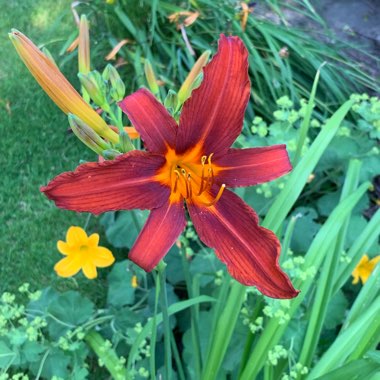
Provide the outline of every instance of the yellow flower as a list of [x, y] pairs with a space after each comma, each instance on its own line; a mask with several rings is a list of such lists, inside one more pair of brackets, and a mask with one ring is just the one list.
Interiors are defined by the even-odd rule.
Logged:
[[92, 279], [97, 278], [97, 267], [106, 267], [112, 265], [115, 260], [110, 250], [104, 247], [98, 246], [99, 242], [99, 235], [95, 233], [89, 236], [86, 233], [81, 227], [72, 226], [67, 230], [66, 241], [58, 241], [57, 246], [58, 250], [66, 257], [57, 263], [54, 268], [57, 273], [60, 277], [70, 277], [76, 274], [81, 270], [87, 278]]
[[359, 277], [363, 284], [365, 284], [375, 267], [380, 260], [380, 255], [370, 260], [368, 256], [364, 255], [352, 273], [353, 279], [353, 284], [357, 284], [359, 281]]
[[138, 280], [136, 275], [133, 275], [131, 281], [131, 285], [133, 288], [137, 288], [138, 286]]
[[20, 32], [13, 29], [9, 36], [19, 55], [29, 70], [36, 80], [48, 95], [65, 114], [71, 113], [77, 116], [97, 133], [101, 136], [114, 143], [118, 142], [118, 136], [95, 111], [91, 107], [80, 95], [68, 81], [53, 62], [33, 44], [33, 42]]

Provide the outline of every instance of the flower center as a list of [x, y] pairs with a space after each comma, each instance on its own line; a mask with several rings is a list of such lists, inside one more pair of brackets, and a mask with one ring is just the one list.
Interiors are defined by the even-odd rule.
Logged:
[[220, 198], [224, 190], [225, 186], [223, 183], [214, 199], [211, 198], [205, 194], [212, 188], [214, 181], [214, 171], [212, 161], [213, 153], [208, 156], [205, 155], [201, 157], [200, 162], [190, 162], [190, 163], [180, 159], [174, 163], [171, 169], [171, 185], [172, 193], [176, 193], [179, 192], [186, 200], [191, 199], [195, 200], [209, 207], [215, 204]]
[[81, 245], [79, 248], [80, 251], [84, 253], [87, 252], [89, 247], [86, 245]]

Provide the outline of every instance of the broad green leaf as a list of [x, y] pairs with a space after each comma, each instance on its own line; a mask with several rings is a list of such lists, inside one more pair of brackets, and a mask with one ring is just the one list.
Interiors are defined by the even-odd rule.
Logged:
[[141, 230], [147, 217], [148, 213], [147, 211], [137, 210], [125, 211], [107, 213], [102, 217], [101, 222], [106, 230], [106, 236], [109, 242], [116, 248], [129, 248], [132, 246]]
[[63, 335], [68, 330], [80, 325], [89, 320], [94, 312], [94, 304], [88, 299], [75, 291], [68, 291], [60, 295], [49, 304], [48, 311], [50, 317], [48, 325], [49, 332], [52, 337], [56, 339]]
[[134, 303], [135, 297], [135, 288], [132, 287], [132, 278], [134, 274], [130, 271], [128, 265], [128, 261], [124, 260], [115, 264], [112, 269], [107, 278], [108, 280], [107, 304], [117, 308], [120, 308], [126, 305], [130, 305]]

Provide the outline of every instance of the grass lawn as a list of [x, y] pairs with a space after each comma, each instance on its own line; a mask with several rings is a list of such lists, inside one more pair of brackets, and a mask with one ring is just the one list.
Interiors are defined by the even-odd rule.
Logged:
[[[59, 280], [53, 270], [54, 263], [62, 257], [56, 249], [56, 241], [65, 237], [65, 232], [70, 225], [84, 225], [87, 215], [59, 210], [39, 192], [39, 187], [61, 172], [74, 169], [81, 159], [94, 160], [95, 156], [88, 152], [72, 134], [67, 133], [68, 123], [66, 117], [45, 94], [35, 81], [17, 55], [7, 35], [11, 28], [15, 28], [26, 34], [37, 44], [46, 43], [50, 51], [57, 54], [63, 42], [73, 30], [74, 25], [70, 8], [71, 1], [63, 1], [35, 0], [26, 2], [21, 0], [0, 1], [1, 8], [0, 17], [0, 133], [0, 164], [2, 176], [0, 183], [0, 290], [15, 291], [23, 282], [29, 282], [34, 289], [44, 287], [53, 283], [59, 286], [72, 287], [79, 286], [75, 280]], [[76, 78], [76, 59], [63, 66], [63, 71], [76, 87], [78, 82]], [[88, 280], [83, 287], [90, 286]]]

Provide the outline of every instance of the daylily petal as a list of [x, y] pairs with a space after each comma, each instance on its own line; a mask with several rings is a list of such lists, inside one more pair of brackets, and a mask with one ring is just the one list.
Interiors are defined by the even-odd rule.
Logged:
[[54, 267], [54, 269], [60, 277], [69, 277], [73, 276], [79, 272], [81, 268], [81, 261], [76, 258], [75, 258], [68, 256], [59, 261]]
[[85, 230], [80, 227], [75, 226], [71, 226], [68, 230], [66, 236], [66, 240], [69, 246], [78, 246], [82, 245], [87, 244], [87, 241], [88, 237], [85, 231]]
[[159, 208], [152, 210], [147, 220], [134, 245], [129, 252], [128, 258], [146, 271], [151, 271], [167, 253], [173, 245], [178, 237], [185, 227], [186, 223], [183, 201], [168, 202]]
[[231, 275], [241, 283], [250, 286], [256, 286], [264, 295], [275, 298], [294, 298], [298, 293], [293, 287], [288, 277], [280, 268], [278, 262], [280, 251], [280, 245], [277, 238], [273, 232], [258, 225], [258, 218], [254, 211], [237, 196], [229, 190], [225, 190], [219, 201], [212, 208], [193, 203], [188, 203], [188, 209], [192, 220], [200, 238], [205, 244], [214, 249], [220, 260], [226, 264]]
[[177, 130], [177, 123], [161, 103], [159, 103], [152, 93], [145, 89], [141, 89], [123, 99], [119, 104], [120, 108], [125, 112], [132, 123], [141, 136], [147, 149], [152, 152], [163, 154], [166, 152], [168, 147], [174, 147]]
[[219, 157], [215, 157], [213, 161], [217, 168], [217, 179], [218, 183], [223, 183], [228, 187], [250, 186], [270, 181], [279, 177], [289, 172], [292, 168], [285, 145], [275, 145], [268, 147], [251, 148], [245, 149], [231, 149], [225, 154]]
[[107, 267], [111, 265], [115, 260], [115, 259], [112, 253], [109, 249], [103, 247], [99, 247], [93, 250], [95, 251], [92, 253], [91, 260], [96, 267]]
[[82, 267], [83, 274], [89, 279], [93, 279], [97, 277], [97, 270], [95, 264], [91, 262], [86, 262]]
[[222, 35], [220, 39], [218, 52], [204, 70], [204, 78], [199, 88], [194, 90], [190, 98], [185, 103], [181, 114], [176, 144], [176, 151], [181, 154], [199, 143], [204, 145], [204, 154], [208, 154], [225, 151], [229, 148], [240, 133], [242, 128], [245, 109], [250, 96], [250, 84], [248, 74], [248, 53], [241, 40], [236, 37], [226, 37]]
[[56, 177], [46, 186], [40, 189], [47, 197], [55, 202], [58, 207], [81, 212], [90, 212], [96, 214], [108, 211], [139, 208], [144, 209], [151, 209], [161, 206], [169, 197], [170, 189], [155, 180], [155, 176], [160, 167], [164, 165], [165, 157], [140, 151], [132, 151], [111, 161], [106, 161], [102, 163], [90, 163], [81, 165], [73, 172], [66, 172]]

